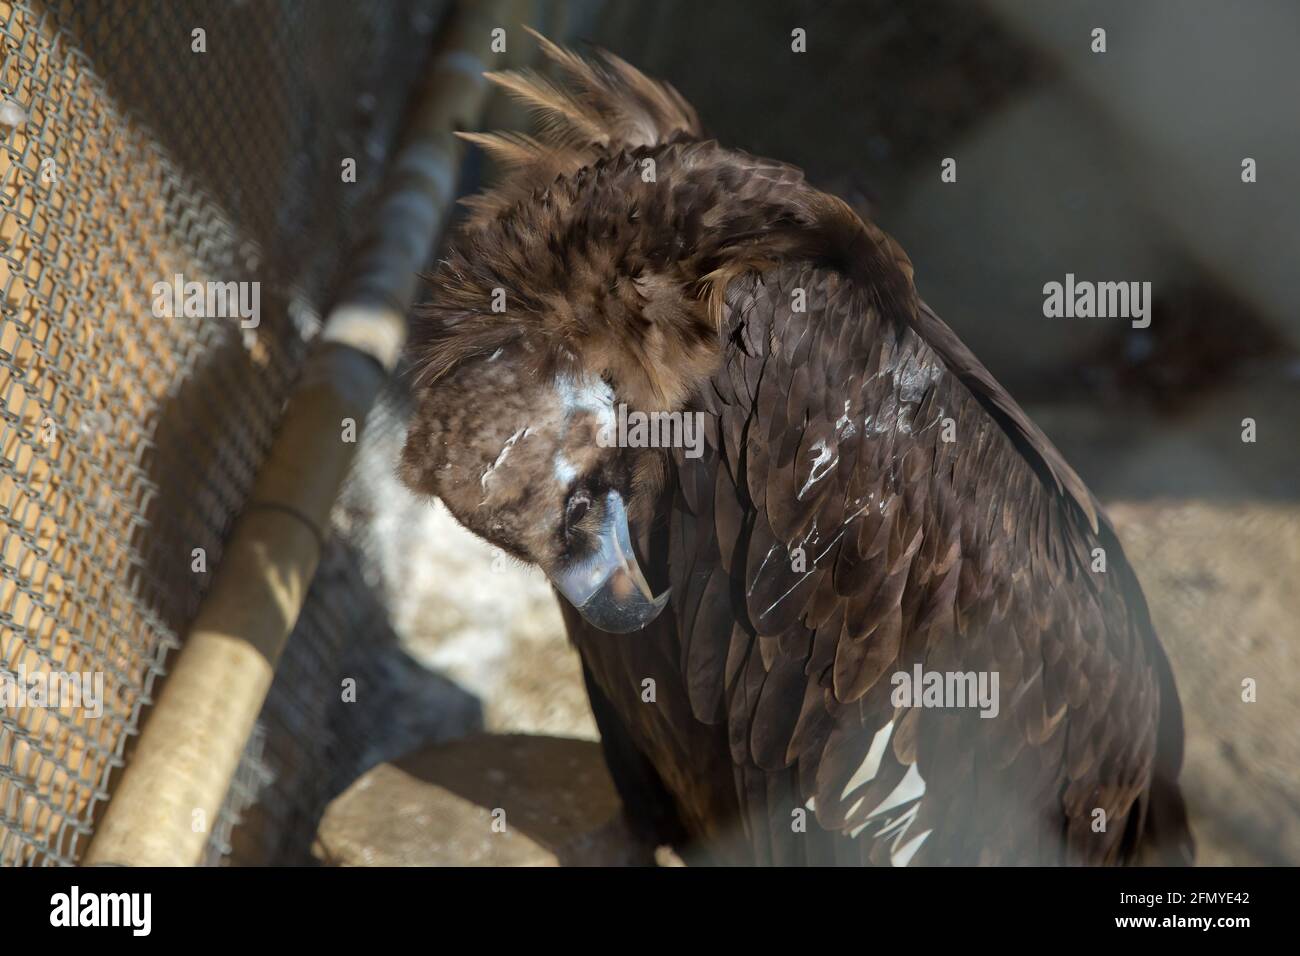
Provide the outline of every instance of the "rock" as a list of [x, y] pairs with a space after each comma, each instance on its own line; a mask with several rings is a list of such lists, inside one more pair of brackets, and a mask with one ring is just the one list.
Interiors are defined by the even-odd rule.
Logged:
[[[1300, 567], [1300, 507], [1289, 503], [1190, 502], [1113, 503], [1106, 506], [1145, 591], [1155, 628], [1170, 657], [1182, 700], [1186, 738], [1182, 783], [1201, 865], [1295, 865], [1300, 863], [1300, 803], [1295, 768], [1300, 766], [1300, 697], [1296, 696], [1294, 675], [1300, 671], [1300, 645], [1296, 641], [1300, 609], [1300, 590], [1285, 580], [1285, 570]], [[1257, 701], [1243, 701], [1243, 680], [1255, 680]]]
[[625, 829], [619, 800], [604, 765], [599, 745], [588, 741], [543, 736], [482, 734], [422, 750], [370, 769], [329, 805], [322, 819], [312, 854], [324, 864], [351, 866], [487, 866], [654, 865], [654, 850], [637, 842]]
[[404, 441], [406, 412], [400, 397], [387, 397], [363, 429], [359, 458], [336, 510], [336, 526], [345, 530], [358, 552], [406, 653], [424, 667], [443, 675], [482, 701], [484, 726], [493, 732], [541, 734], [598, 739], [584, 689], [579, 657], [568, 641], [554, 593], [542, 572], [508, 557], [458, 524], [441, 502], [414, 497], [398, 480], [394, 467]]

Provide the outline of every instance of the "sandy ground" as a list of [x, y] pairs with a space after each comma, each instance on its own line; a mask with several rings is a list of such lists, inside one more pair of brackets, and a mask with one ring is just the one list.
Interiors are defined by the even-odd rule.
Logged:
[[[1300, 722], [1297, 718], [1297, 676], [1300, 672], [1300, 592], [1295, 587], [1295, 569], [1300, 568], [1300, 506], [1276, 504], [1228, 505], [1203, 502], [1115, 503], [1108, 508], [1147, 594], [1155, 626], [1167, 649], [1178, 681], [1185, 716], [1186, 746], [1183, 782], [1203, 864], [1254, 864], [1295, 865], [1300, 862], [1300, 793], [1296, 792], [1300, 761]], [[1243, 700], [1247, 680], [1255, 683], [1256, 701]]]

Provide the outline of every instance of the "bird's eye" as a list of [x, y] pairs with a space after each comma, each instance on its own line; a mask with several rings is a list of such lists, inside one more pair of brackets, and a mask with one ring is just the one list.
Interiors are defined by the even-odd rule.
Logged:
[[591, 499], [588, 493], [583, 489], [574, 493], [570, 498], [566, 507], [565, 523], [567, 528], [571, 529], [583, 519], [590, 509]]

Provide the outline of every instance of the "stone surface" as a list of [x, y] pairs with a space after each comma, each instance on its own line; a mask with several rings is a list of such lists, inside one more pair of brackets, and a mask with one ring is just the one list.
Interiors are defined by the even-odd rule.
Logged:
[[361, 551], [372, 586], [383, 599], [403, 650], [427, 669], [443, 675], [482, 701], [484, 728], [497, 732], [518, 732], [598, 739], [582, 683], [580, 659], [567, 640], [554, 594], [543, 573], [503, 554], [459, 525], [439, 501], [416, 498], [397, 479], [394, 468], [403, 442], [406, 411], [400, 396], [389, 396], [363, 433], [359, 459], [336, 511], [336, 525], [345, 530]]
[[[1172, 661], [1183, 705], [1186, 736], [1183, 787], [1202, 865], [1300, 865], [1300, 793], [1296, 781], [1300, 760], [1300, 649], [1300, 592], [1293, 573], [1300, 564], [1300, 505], [1190, 502], [1111, 503], [1107, 509], [1142, 583], [1156, 629]], [[1257, 682], [1257, 702], [1243, 702], [1243, 679]]]
[[366, 866], [488, 866], [653, 865], [655, 852], [633, 840], [623, 825], [620, 804], [595, 742], [542, 736], [482, 734], [416, 752], [372, 768], [330, 804], [323, 817], [313, 852], [317, 859], [329, 865]]

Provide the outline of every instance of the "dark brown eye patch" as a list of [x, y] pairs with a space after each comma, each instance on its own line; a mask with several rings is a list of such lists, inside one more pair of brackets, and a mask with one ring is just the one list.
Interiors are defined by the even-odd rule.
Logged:
[[565, 522], [567, 528], [571, 528], [582, 520], [590, 509], [591, 501], [589, 494], [584, 490], [578, 490], [570, 497], [566, 509]]

